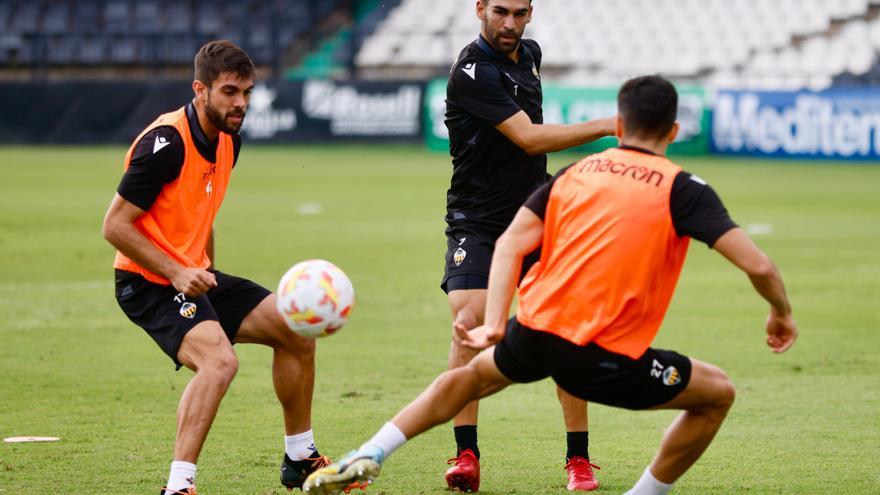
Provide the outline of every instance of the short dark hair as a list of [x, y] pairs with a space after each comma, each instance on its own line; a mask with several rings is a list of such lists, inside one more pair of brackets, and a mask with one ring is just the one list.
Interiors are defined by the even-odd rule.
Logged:
[[678, 94], [671, 82], [658, 75], [651, 75], [633, 78], [624, 83], [618, 95], [618, 111], [623, 120], [625, 134], [646, 138], [662, 137], [672, 129], [676, 120], [678, 103]]
[[[488, 5], [490, 1], [491, 0], [480, 0], [484, 5]], [[529, 4], [531, 5], [533, 0], [529, 0]]]
[[196, 55], [194, 61], [194, 78], [210, 87], [222, 72], [234, 72], [242, 79], [252, 78], [255, 74], [256, 70], [254, 63], [244, 50], [227, 40], [219, 40], [209, 42], [202, 46]]

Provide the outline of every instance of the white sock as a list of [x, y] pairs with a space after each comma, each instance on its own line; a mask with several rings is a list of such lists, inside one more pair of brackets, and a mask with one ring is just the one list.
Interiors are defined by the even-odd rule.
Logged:
[[372, 439], [365, 443], [361, 448], [372, 445], [378, 447], [383, 451], [386, 458], [390, 455], [407, 441], [406, 437], [400, 429], [391, 422], [387, 422]]
[[285, 451], [287, 455], [291, 460], [296, 461], [302, 460], [311, 457], [316, 450], [313, 433], [312, 429], [305, 432], [293, 435], [285, 435]]
[[666, 484], [656, 479], [650, 471], [650, 467], [647, 467], [641, 477], [633, 488], [623, 495], [666, 495], [672, 487], [672, 484]]
[[169, 477], [166, 489], [165, 495], [172, 494], [171, 490], [181, 491], [194, 485], [197, 466], [191, 463], [182, 461], [173, 461], [171, 465]]

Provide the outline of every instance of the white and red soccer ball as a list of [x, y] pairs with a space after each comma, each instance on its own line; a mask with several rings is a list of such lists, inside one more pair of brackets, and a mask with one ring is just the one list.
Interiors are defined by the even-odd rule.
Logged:
[[342, 270], [328, 261], [315, 259], [297, 263], [287, 271], [280, 281], [277, 292], [277, 308], [288, 327], [299, 335], [310, 338], [322, 337], [335, 333], [347, 322], [354, 302], [354, 291], [350, 280]]

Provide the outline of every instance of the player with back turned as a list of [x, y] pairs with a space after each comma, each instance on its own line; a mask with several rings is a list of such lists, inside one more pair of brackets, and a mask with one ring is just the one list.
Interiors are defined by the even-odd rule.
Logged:
[[[489, 269], [495, 242], [531, 193], [547, 181], [547, 153], [576, 146], [613, 133], [613, 118], [571, 125], [543, 125], [541, 71], [542, 51], [534, 40], [522, 39], [526, 25], [532, 20], [531, 0], [476, 0], [476, 14], [481, 23], [480, 38], [464, 48], [452, 69], [448, 83], [446, 123], [449, 133], [453, 172], [447, 196], [447, 247], [445, 271], [441, 286], [447, 295], [454, 323], [473, 329], [482, 324]], [[589, 459], [586, 403], [557, 388], [557, 394], [561, 404], [567, 432], [566, 466], [569, 489], [591, 490], [598, 487]], [[478, 403], [474, 402], [457, 415], [453, 424], [458, 454], [445, 474], [449, 488], [477, 492], [480, 482], [477, 430]], [[475, 356], [474, 352], [452, 341], [448, 363], [450, 369], [465, 365]], [[537, 258], [533, 256], [527, 260], [527, 266]]]
[[[735, 388], [722, 369], [676, 352], [651, 348], [673, 295], [692, 238], [704, 243], [745, 272], [757, 293], [770, 304], [765, 326], [767, 346], [775, 353], [785, 352], [796, 342], [798, 331], [780, 274], [771, 259], [732, 221], [719, 197], [705, 181], [687, 172], [664, 156], [679, 129], [675, 121], [678, 96], [672, 84], [658, 76], [645, 76], [626, 82], [618, 95], [618, 147], [585, 158], [562, 170], [553, 180], [533, 193], [498, 241], [492, 261], [485, 325], [471, 331], [457, 324], [455, 337], [463, 346], [484, 350], [465, 367], [445, 372], [356, 451], [309, 476], [303, 489], [317, 495], [336, 494], [350, 483], [376, 478], [385, 459], [406, 441], [450, 419], [474, 399], [491, 395], [514, 383], [528, 383], [550, 377], [569, 393], [582, 399], [631, 410], [673, 409], [682, 411], [665, 432], [656, 455], [627, 495], [664, 495], [707, 449], [735, 400]], [[541, 259], [531, 267], [520, 287], [518, 313], [508, 320], [508, 313], [524, 258], [541, 244]]]

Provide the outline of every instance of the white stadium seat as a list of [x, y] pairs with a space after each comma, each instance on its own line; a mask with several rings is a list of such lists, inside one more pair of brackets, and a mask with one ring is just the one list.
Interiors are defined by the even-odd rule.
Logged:
[[[538, 40], [544, 50], [544, 73], [563, 81], [612, 80], [618, 83], [629, 75], [658, 72], [683, 80], [765, 87], [821, 87], [842, 71], [864, 75], [877, 61], [876, 53], [880, 47], [880, 18], [868, 19], [869, 9], [880, 5], [878, 0], [543, 0], [535, 3], [534, 23], [527, 28], [527, 36]], [[475, 13], [475, 0], [404, 0], [365, 42], [356, 57], [358, 67], [436, 67], [438, 72], [446, 70], [463, 46], [474, 39], [481, 28]]]

